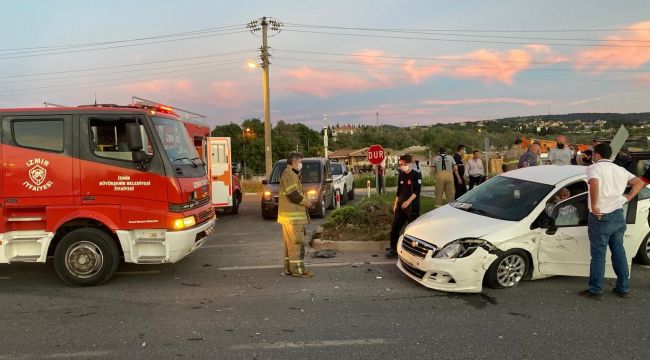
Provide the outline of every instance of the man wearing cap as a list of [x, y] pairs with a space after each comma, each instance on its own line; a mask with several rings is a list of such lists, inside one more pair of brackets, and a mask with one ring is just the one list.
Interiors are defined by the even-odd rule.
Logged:
[[284, 275], [290, 275], [296, 277], [312, 277], [314, 274], [310, 271], [305, 270], [304, 264], [305, 242], [305, 232], [304, 225], [309, 223], [309, 219], [307, 209], [313, 205], [304, 194], [301, 182], [302, 154], [298, 152], [290, 152], [287, 156], [287, 166], [281, 177], [279, 189], [278, 206], [278, 217], [277, 222], [282, 224], [282, 232], [285, 248], [284, 271]]
[[[607, 144], [597, 144], [594, 149], [593, 159], [597, 162], [587, 168], [587, 175], [589, 187], [588, 196], [588, 205], [590, 213], [588, 219], [588, 231], [591, 257], [588, 289], [580, 291], [580, 295], [595, 299], [602, 299], [603, 281], [606, 263], [605, 258], [608, 246], [611, 252], [611, 262], [617, 277], [616, 284], [612, 291], [616, 295], [623, 298], [628, 298], [630, 290], [629, 281], [629, 271], [625, 249], [623, 243], [626, 224], [623, 209], [624, 204], [634, 198], [645, 185], [643, 181], [623, 168], [612, 163], [611, 158], [612, 148]], [[627, 196], [622, 195], [629, 184], [633, 187]]]

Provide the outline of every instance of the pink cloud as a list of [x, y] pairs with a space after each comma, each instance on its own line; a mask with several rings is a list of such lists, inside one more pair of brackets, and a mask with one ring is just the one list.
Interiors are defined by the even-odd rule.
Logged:
[[170, 90], [178, 92], [188, 93], [192, 90], [193, 86], [192, 82], [189, 80], [172, 80], [160, 79], [158, 80], [151, 80], [125, 84], [118, 87], [123, 90], [131, 93], [138, 94], [163, 95], [169, 94]]
[[449, 73], [454, 76], [464, 78], [480, 78], [489, 81], [497, 81], [509, 84], [512, 84], [513, 78], [516, 74], [530, 67], [532, 58], [531, 54], [525, 50], [518, 49], [501, 52], [485, 49], [481, 49], [464, 55], [448, 57], [449, 59], [470, 60], [474, 62], [449, 68]]
[[517, 98], [471, 98], [469, 99], [445, 100], [430, 100], [422, 101], [422, 104], [431, 105], [446, 105], [450, 106], [457, 105], [488, 104], [508, 103], [529, 106], [534, 106], [548, 103], [548, 101], [527, 99]]
[[221, 108], [228, 108], [233, 109], [242, 107], [248, 99], [248, 97], [241, 87], [237, 82], [228, 80], [226, 81], [222, 81], [214, 82], [209, 85], [209, 101], [217, 106]]
[[378, 50], [368, 49], [355, 53], [351, 56], [352, 60], [357, 62], [365, 66], [368, 73], [371, 76], [387, 87], [392, 87], [395, 82], [395, 76], [383, 72], [390, 63], [391, 62], [386, 62], [386, 59], [381, 57], [387, 56], [384, 51]]
[[[604, 39], [601, 44], [606, 46], [588, 48], [578, 52], [575, 61], [582, 62], [575, 65], [578, 70], [593, 70], [598, 72], [602, 72], [609, 69], [635, 69], [650, 61], [650, 48], [646, 46], [650, 39], [650, 21], [644, 21], [630, 25], [624, 31], [620, 31], [618, 35], [609, 36]], [[588, 64], [590, 63], [599, 63], [597, 64]]]
[[287, 71], [285, 75], [288, 77], [288, 82], [281, 85], [289, 91], [294, 93], [303, 94], [307, 94], [324, 98], [343, 93], [358, 92], [369, 90], [376, 87], [378, 87], [366, 78], [341, 71], [319, 70], [304, 66], [300, 68]]
[[443, 66], [438, 64], [415, 67], [416, 61], [412, 59], [406, 61], [402, 66], [402, 68], [408, 75], [413, 82], [417, 84], [422, 80], [427, 78], [435, 74], [438, 74], [444, 71]]

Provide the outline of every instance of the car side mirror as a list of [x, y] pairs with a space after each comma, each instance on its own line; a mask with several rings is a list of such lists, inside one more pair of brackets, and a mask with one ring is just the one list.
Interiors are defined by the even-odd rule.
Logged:
[[267, 185], [268, 184], [268, 180], [267, 179], [264, 179], [260, 182], [264, 185]]
[[343, 172], [343, 175], [346, 176], [350, 173], [346, 170], [346, 171]]

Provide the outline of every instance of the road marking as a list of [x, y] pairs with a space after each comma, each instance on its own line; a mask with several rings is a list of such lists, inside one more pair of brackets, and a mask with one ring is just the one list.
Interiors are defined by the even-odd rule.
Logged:
[[44, 355], [18, 355], [14, 354], [10, 355], [0, 355], [0, 360], [11, 359], [11, 360], [30, 359], [57, 359], [80, 358], [91, 358], [109, 355], [111, 353], [108, 351], [78, 351], [80, 352], [60, 353], [55, 353]]
[[235, 345], [229, 347], [234, 350], [270, 349], [269, 350], [275, 349], [298, 348], [316, 348], [329, 347], [352, 346], [359, 346], [382, 345], [389, 343], [385, 339], [378, 338], [374, 339], [366, 339], [344, 340], [326, 340], [316, 341], [294, 342], [283, 342]]
[[129, 271], [117, 272], [114, 274], [119, 275], [131, 275], [150, 274], [157, 274], [160, 272], [157, 270], [144, 270], [140, 271]]
[[[393, 265], [397, 263], [394, 261], [379, 261], [377, 262], [339, 262], [317, 263], [305, 263], [305, 266], [312, 267], [336, 267], [358, 265]], [[265, 265], [245, 266], [241, 266], [223, 267], [217, 269], [223, 271], [253, 270], [266, 269], [283, 268], [283, 265], [277, 265]]]

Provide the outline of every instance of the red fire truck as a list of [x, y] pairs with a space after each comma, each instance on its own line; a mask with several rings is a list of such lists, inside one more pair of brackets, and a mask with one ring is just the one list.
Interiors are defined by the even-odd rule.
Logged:
[[115, 273], [121, 256], [125, 262], [143, 264], [174, 263], [201, 246], [213, 229], [215, 221], [205, 169], [182, 122], [172, 109], [139, 105], [122, 106], [110, 105], [94, 105], [75, 107], [0, 109], [1, 134], [0, 159], [0, 263], [31, 262], [44, 262], [52, 256], [57, 273], [68, 284], [80, 286], [96, 285], [106, 281]]

